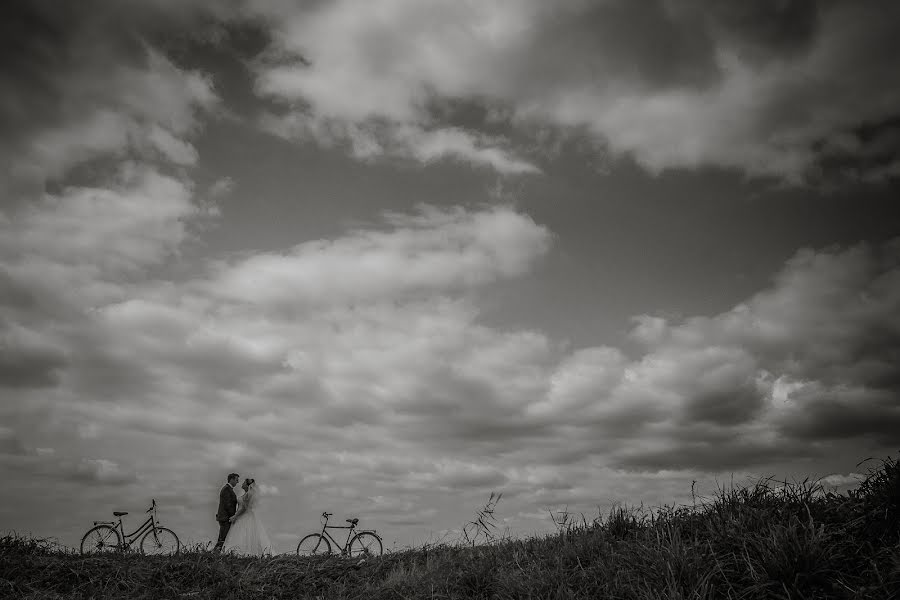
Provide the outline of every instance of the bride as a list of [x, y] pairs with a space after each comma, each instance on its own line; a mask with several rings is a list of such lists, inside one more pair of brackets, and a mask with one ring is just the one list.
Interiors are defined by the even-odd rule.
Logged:
[[231, 519], [232, 525], [229, 530], [223, 546], [222, 551], [245, 555], [255, 555], [260, 556], [271, 553], [271, 542], [256, 510], [258, 502], [255, 480], [251, 478], [246, 478], [241, 487], [245, 492], [238, 500], [238, 507], [236, 513]]

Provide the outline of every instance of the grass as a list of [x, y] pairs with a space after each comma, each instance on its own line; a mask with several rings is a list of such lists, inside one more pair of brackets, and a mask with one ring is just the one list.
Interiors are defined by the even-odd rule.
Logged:
[[529, 539], [496, 538], [491, 522], [497, 506], [494, 496], [471, 524], [482, 523], [464, 541], [387, 554], [358, 564], [341, 558], [306, 558], [283, 556], [262, 559], [221, 556], [195, 548], [174, 557], [145, 557], [133, 553], [89, 558], [68, 552], [49, 541], [10, 536], [0, 538], [0, 597], [35, 598], [236, 598], [354, 598], [377, 599], [450, 598], [499, 598], [734, 599], [900, 599], [900, 462], [888, 458], [872, 469], [858, 488], [845, 494], [826, 493], [814, 481], [781, 486], [768, 479], [742, 488], [723, 489], [711, 500], [700, 499], [694, 507], [650, 511], [620, 508], [593, 520], [560, 520], [558, 533]]

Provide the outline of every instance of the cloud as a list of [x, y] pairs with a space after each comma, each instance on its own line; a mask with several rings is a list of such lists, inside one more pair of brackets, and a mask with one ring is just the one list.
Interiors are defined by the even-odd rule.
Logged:
[[135, 473], [125, 470], [117, 463], [113, 461], [105, 459], [82, 459], [77, 465], [71, 475], [75, 480], [103, 484], [124, 484], [136, 482], [137, 478]]
[[234, 179], [226, 176], [218, 179], [211, 185], [208, 191], [208, 195], [213, 198], [217, 198], [228, 194], [232, 192], [236, 185]]
[[0, 462], [13, 471], [26, 472], [36, 476], [74, 482], [115, 486], [131, 484], [138, 480], [136, 473], [112, 460], [99, 458], [88, 458], [74, 459], [70, 457], [58, 455], [53, 448], [27, 448], [15, 432], [7, 428], [0, 428]]
[[200, 210], [191, 202], [191, 190], [182, 182], [147, 168], [127, 165], [120, 172], [115, 183], [107, 187], [68, 187], [59, 195], [46, 194], [37, 204], [22, 208], [6, 222], [2, 243], [9, 256], [16, 256], [16, 271], [27, 271], [29, 265], [42, 259], [60, 265], [91, 270], [106, 275], [127, 274], [160, 262], [187, 238], [186, 220], [199, 216]]
[[832, 474], [822, 478], [818, 481], [823, 485], [838, 488], [846, 486], [853, 486], [858, 484], [866, 477], [859, 473], [849, 473], [847, 474]]
[[[641, 318], [634, 335], [647, 344], [648, 352], [632, 372], [631, 384], [642, 392], [660, 388], [668, 393], [664, 419], [645, 418], [641, 427], [648, 438], [641, 449], [622, 452], [624, 464], [673, 467], [678, 463], [710, 468], [709, 461], [735, 466], [755, 460], [817, 452], [816, 445], [832, 440], [869, 439], [889, 447], [896, 442], [898, 371], [893, 357], [900, 347], [900, 284], [900, 257], [896, 239], [877, 247], [862, 244], [846, 249], [800, 250], [777, 276], [774, 287], [715, 317], [695, 317], [675, 326], [654, 318]], [[631, 404], [625, 411], [637, 411]]]
[[[891, 48], [897, 32], [896, 6], [887, 0], [867, 4], [812, 1], [742, 3], [589, 1], [564, 5], [498, 0], [478, 4], [379, 0], [361, 7], [352, 2], [299, 4], [248, 2], [225, 6], [205, 0], [120, 4], [95, 0], [91, 11], [76, 11], [47, 2], [17, 2], [5, 7], [8, 74], [0, 106], [0, 115], [9, 133], [1, 149], [22, 177], [56, 177], [79, 162], [110, 153], [192, 164], [198, 159], [188, 136], [200, 126], [195, 113], [215, 110], [219, 100], [208, 75], [179, 68], [154, 47], [171, 30], [190, 38], [215, 40], [224, 27], [261, 26], [270, 44], [252, 63], [258, 94], [273, 103], [261, 120], [263, 128], [284, 137], [340, 147], [361, 160], [402, 159], [427, 164], [448, 158], [511, 175], [541, 172], [540, 158], [552, 156], [541, 132], [593, 139], [591, 145], [605, 156], [629, 156], [651, 172], [712, 166], [794, 182], [844, 181], [887, 182], [897, 178], [897, 87], [892, 82]], [[56, 56], [82, 56], [72, 65]]]
[[[493, 32], [504, 36], [502, 20], [513, 17], [488, 4], [463, 8], [433, 3], [386, 2], [361, 6], [343, 3], [310, 11], [301, 9], [270, 13], [272, 5], [263, 10], [271, 20], [273, 40], [268, 59], [258, 62], [258, 93], [293, 107], [278, 120], [280, 130], [300, 139], [310, 139], [332, 145], [342, 141], [349, 142], [352, 154], [360, 158], [387, 156], [410, 158], [425, 163], [445, 157], [492, 168], [503, 174], [538, 173], [539, 168], [516, 153], [501, 135], [488, 136], [468, 128], [441, 123], [428, 107], [430, 100], [446, 95], [457, 96], [453, 87], [464, 82], [468, 68], [484, 73], [485, 61], [479, 63], [480, 39], [478, 31], [471, 38], [467, 29], [479, 19], [488, 35]], [[445, 76], [453, 81], [448, 87]]]
[[873, 435], [889, 446], [895, 410], [896, 366], [883, 358], [895, 352], [898, 310], [896, 241], [884, 245], [799, 251], [776, 278], [773, 287], [715, 317], [694, 317], [677, 324], [647, 316], [639, 318], [634, 337], [645, 344], [644, 355], [632, 360], [616, 348], [587, 348], [568, 353], [540, 333], [502, 333], [477, 325], [477, 312], [465, 303], [418, 302], [379, 304], [365, 308], [331, 308], [317, 313], [316, 324], [300, 326], [296, 339], [316, 340], [315, 348], [290, 353], [289, 365], [319, 380], [315, 418], [337, 429], [353, 424], [394, 431], [394, 443], [420, 445], [473, 456], [546, 443], [562, 434], [568, 441], [566, 452], [554, 451], [567, 464], [598, 455], [627, 468], [651, 468], [716, 470], [757, 465], [820, 452], [817, 443]]
[[[891, 179], [897, 147], [877, 140], [894, 131], [900, 87], [892, 84], [891, 50], [898, 23], [895, 3], [760, 2], [747, 7], [738, 2], [578, 2], [562, 6], [528, 2], [443, 3], [383, 0], [362, 6], [349, 2], [260, 8], [270, 24], [273, 41], [267, 55], [256, 65], [259, 92], [290, 107], [281, 119], [293, 136], [320, 141], [346, 140], [355, 156], [404, 155], [419, 159], [446, 154], [492, 165], [502, 172], [528, 172], [538, 168], [507, 143], [474, 146], [475, 132], [454, 130], [440, 107], [469, 101], [486, 108], [491, 118], [467, 118], [473, 129], [502, 123], [510, 130], [528, 134], [547, 126], [573, 132], [589, 131], [615, 155], [628, 155], [650, 171], [715, 166], [799, 183], [836, 174], [869, 181]], [[452, 135], [458, 140], [451, 148], [433, 141]], [[411, 139], [403, 131], [419, 132]]]
[[4, 64], [0, 97], [0, 120], [6, 132], [0, 151], [12, 167], [11, 175], [21, 179], [35, 178], [41, 180], [58, 178], [82, 162], [105, 156], [152, 158], [155, 152], [165, 160], [188, 166], [196, 161], [196, 151], [186, 137], [199, 127], [196, 112], [212, 110], [219, 101], [209, 78], [199, 72], [181, 70], [148, 42], [159, 23], [185, 23], [182, 10], [173, 11], [149, 4], [127, 8], [116, 3], [92, 2], [89, 9], [62, 6], [49, 2], [15, 2], [4, 4]]
[[[522, 273], [549, 248], [550, 234], [525, 216], [504, 207], [440, 210], [424, 207], [412, 214], [385, 214], [386, 228], [358, 229], [341, 238], [302, 245], [285, 260], [287, 274], [298, 266], [318, 274], [337, 269], [346, 281], [333, 290], [310, 281], [310, 289], [323, 288], [327, 294], [306, 305], [301, 318], [269, 308], [297, 303], [297, 294], [235, 295], [225, 283], [248, 268], [246, 261], [215, 265], [208, 279], [177, 284], [145, 279], [147, 270], [168, 259], [187, 238], [187, 223], [198, 216], [188, 188], [176, 180], [145, 170], [124, 178], [118, 190], [70, 189], [29, 209], [11, 213], [6, 222], [9, 263], [5, 265], [24, 296], [42, 297], [66, 289], [64, 305], [56, 307], [55, 320], [46, 319], [40, 302], [3, 307], [16, 322], [28, 324], [31, 337], [48, 339], [67, 362], [59, 366], [60, 378], [30, 410], [4, 410], [25, 431], [44, 421], [59, 445], [83, 448], [102, 443], [121, 448], [128, 436], [170, 441], [153, 452], [190, 452], [201, 466], [232, 464], [270, 478], [279, 473], [295, 475], [311, 465], [309, 457], [295, 458], [298, 438], [317, 440], [366, 422], [393, 429], [413, 414], [422, 423], [411, 439], [447, 426], [431, 423], [436, 411], [452, 410], [462, 397], [441, 392], [428, 396], [427, 378], [436, 373], [462, 392], [478, 388], [497, 415], [535, 384], [534, 368], [509, 365], [517, 359], [529, 362], [548, 353], [544, 337], [526, 332], [499, 336], [472, 323], [477, 313], [466, 298], [441, 297]], [[425, 463], [420, 468], [423, 486], [503, 482], [503, 474], [467, 466], [432, 481]], [[88, 462], [71, 467], [76, 477], [108, 482], [131, 480], [104, 462]], [[482, 408], [474, 404], [448, 423], [454, 437], [478, 420]], [[365, 452], [380, 448], [378, 432], [347, 443]], [[155, 468], [137, 455], [135, 465], [154, 474]], [[458, 374], [445, 369], [445, 359], [459, 365]], [[49, 272], [70, 273], [67, 279], [46, 278]]]
[[415, 160], [426, 165], [448, 157], [475, 166], [490, 167], [500, 174], [515, 175], [541, 172], [538, 167], [524, 159], [517, 157], [505, 148], [510, 144], [500, 136], [491, 136], [454, 126], [429, 129], [419, 123], [383, 123], [368, 121], [357, 123], [349, 123], [334, 119], [324, 119], [311, 115], [294, 112], [280, 115], [266, 114], [261, 119], [262, 128], [272, 134], [288, 139], [303, 141], [312, 140], [326, 147], [338, 147], [345, 146], [351, 155], [359, 160], [370, 161], [387, 157]]
[[37, 172], [57, 178], [77, 164], [104, 155], [149, 157], [151, 149], [175, 164], [192, 165], [197, 161], [197, 152], [190, 143], [179, 137], [191, 132], [197, 125], [193, 115], [195, 108], [211, 108], [218, 101], [209, 81], [199, 74], [182, 72], [161, 55], [148, 47], [146, 67], [128, 68], [99, 77], [95, 85], [104, 87], [101, 97], [76, 98], [67, 89], [68, 112], [64, 121], [56, 126], [45, 127], [31, 134], [23, 156], [13, 163], [16, 171], [28, 173]]
[[[215, 38], [225, 26], [262, 26], [270, 45], [253, 62], [257, 93], [274, 104], [260, 121], [265, 129], [284, 137], [342, 147], [361, 160], [404, 159], [426, 164], [449, 158], [511, 175], [540, 172], [539, 157], [553, 155], [540, 134], [551, 128], [563, 136], [590, 136], [603, 155], [628, 156], [652, 172], [713, 166], [795, 182], [850, 179], [874, 183], [896, 178], [898, 88], [892, 82], [891, 46], [896, 35], [896, 5], [885, 0], [867, 4], [812, 1], [742, 3], [588, 1], [563, 6], [501, 0], [476, 4], [379, 0], [360, 7], [354, 2], [300, 4], [247, 2], [224, 7], [206, 0], [181, 3], [94, 3], [94, 11], [75, 11], [46, 2], [17, 2], [5, 7], [10, 52], [4, 53], [14, 80], [5, 86], [0, 111], [9, 134], [2, 149], [22, 176], [57, 176], [81, 161], [103, 154], [154, 156], [188, 166], [196, 161], [196, 150], [187, 138], [199, 125], [194, 112], [214, 110], [219, 101], [209, 78], [201, 72], [180, 69], [153, 46], [167, 29], [198, 39]], [[76, 64], [49, 57], [83, 56]]]
[[281, 494], [278, 487], [273, 485], [259, 484], [258, 486], [260, 493], [264, 496], [277, 496]]
[[147, 137], [152, 145], [165, 157], [173, 163], [181, 165], [192, 165], [196, 163], [198, 157], [196, 149], [190, 144], [179, 139], [166, 130], [157, 126], [151, 128]]
[[127, 301], [148, 271], [172, 257], [189, 237], [191, 224], [204, 217], [204, 211], [194, 204], [189, 184], [144, 166], [125, 163], [114, 178], [101, 187], [66, 187], [58, 194], [47, 194], [0, 217], [0, 276], [6, 283], [0, 310], [0, 386], [24, 389], [66, 387], [105, 397], [100, 391], [141, 389], [152, 376], [140, 362], [132, 363], [127, 354], [119, 354], [113, 342], [120, 334], [107, 324], [106, 305]]
[[232, 299], [260, 305], [294, 307], [352, 301], [403, 297], [412, 294], [470, 287], [522, 274], [549, 248], [551, 237], [548, 231], [526, 216], [503, 207], [471, 212], [458, 208], [446, 210], [424, 206], [418, 215], [389, 214], [386, 218], [390, 231], [360, 230], [334, 241], [319, 240], [303, 243], [283, 254], [259, 253], [233, 264], [221, 264], [216, 267], [217, 276], [211, 284], [216, 293]]

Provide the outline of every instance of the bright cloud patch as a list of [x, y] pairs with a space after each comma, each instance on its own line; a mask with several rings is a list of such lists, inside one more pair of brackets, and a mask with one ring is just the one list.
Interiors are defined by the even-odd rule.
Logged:
[[22, 267], [33, 260], [48, 260], [56, 264], [91, 269], [106, 275], [132, 271], [160, 262], [183, 242], [186, 236], [185, 221], [201, 213], [192, 202], [190, 189], [182, 182], [149, 169], [127, 166], [120, 173], [118, 182], [108, 188], [73, 187], [65, 189], [61, 195], [46, 195], [39, 204], [24, 209], [6, 221], [2, 241], [8, 256], [19, 253]]
[[339, 3], [308, 12], [303, 9], [273, 16], [276, 63], [259, 65], [258, 89], [263, 95], [307, 108], [287, 113], [288, 130], [295, 137], [348, 142], [357, 157], [400, 156], [426, 163], [445, 157], [492, 168], [505, 175], [538, 172], [537, 166], [518, 156], [500, 136], [488, 136], [442, 123], [432, 113], [428, 104], [443, 97], [455, 98], [482, 93], [469, 71], [484, 77], [496, 62], [491, 53], [510, 41], [510, 29], [526, 20], [509, 7], [493, 4], [451, 5], [439, 3], [390, 2], [365, 4]]
[[536, 258], [547, 252], [550, 242], [550, 233], [526, 216], [504, 208], [473, 212], [457, 209], [446, 211], [425, 207], [419, 215], [387, 215], [387, 222], [394, 228], [390, 231], [362, 230], [333, 241], [319, 240], [301, 244], [285, 254], [258, 254], [232, 265], [223, 265], [217, 268], [218, 276], [212, 283], [212, 289], [231, 298], [262, 305], [301, 306], [384, 298], [401, 298], [409, 294], [474, 286], [524, 273]]
[[[711, 3], [704, 1], [679, 3], [577, 2], [564, 5], [505, 1], [459, 3], [382, 0], [367, 3], [339, 2], [268, 10], [273, 33], [272, 60], [258, 64], [258, 91], [293, 107], [284, 117], [295, 126], [280, 129], [306, 139], [347, 141], [356, 156], [404, 155], [422, 160], [443, 155], [493, 166], [498, 171], [515, 173], [537, 169], [502, 144], [477, 143], [477, 133], [447, 130], [440, 107], [465, 100], [483, 105], [508, 126], [524, 132], [545, 125], [591, 131], [615, 154], [628, 154], [651, 171], [712, 165], [798, 181], [832, 169], [871, 181], [891, 179], [896, 168], [895, 120], [900, 92], [882, 52], [897, 35], [897, 5], [891, 2], [830, 4], [811, 2]], [[435, 142], [450, 135], [460, 140], [451, 146]]]

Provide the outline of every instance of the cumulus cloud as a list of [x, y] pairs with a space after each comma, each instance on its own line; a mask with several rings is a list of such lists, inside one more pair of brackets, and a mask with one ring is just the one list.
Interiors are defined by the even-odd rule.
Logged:
[[[293, 136], [318, 140], [345, 140], [357, 156], [401, 154], [422, 160], [449, 131], [437, 107], [454, 102], [474, 101], [490, 109], [492, 117], [521, 132], [545, 125], [591, 132], [615, 154], [627, 154], [651, 171], [715, 166], [795, 181], [819, 177], [827, 171], [869, 180], [890, 179], [896, 166], [895, 122], [899, 88], [893, 84], [891, 55], [897, 20], [895, 3], [760, 2], [747, 7], [738, 2], [582, 2], [556, 6], [535, 2], [441, 3], [387, 0], [367, 3], [337, 2], [304, 6], [266, 6], [274, 40], [266, 58], [257, 65], [259, 92], [293, 107], [282, 116]], [[473, 152], [473, 133], [458, 131], [453, 149], [439, 143], [440, 152], [490, 164], [502, 172], [535, 170], [504, 143], [481, 146], [492, 153]], [[411, 139], [398, 131], [426, 132]]]
[[85, 266], [107, 276], [132, 272], [160, 262], [180, 245], [187, 235], [186, 221], [200, 214], [200, 210], [191, 202], [191, 190], [183, 182], [146, 168], [127, 165], [120, 172], [116, 181], [107, 187], [68, 187], [60, 195], [46, 194], [38, 203], [24, 207], [6, 221], [0, 241], [7, 257], [15, 256], [18, 260], [10, 271], [26, 270], [31, 259], [36, 258], [71, 267]]
[[[654, 318], [642, 318], [635, 330], [636, 338], [646, 342], [648, 351], [631, 373], [631, 380], [641, 391], [664, 390], [669, 401], [663, 419], [642, 418], [648, 441], [644, 448], [623, 452], [626, 464], [672, 466], [676, 463], [700, 465], [707, 459], [735, 465], [753, 460], [815, 452], [814, 443], [865, 437], [887, 446], [896, 442], [898, 374], [894, 357], [900, 345], [900, 290], [897, 239], [877, 247], [861, 244], [847, 249], [801, 250], [785, 265], [772, 288], [715, 317], [696, 317], [676, 325]], [[627, 406], [625, 413], [639, 412], [634, 405]]]
[[[77, 7], [46, 2], [15, 2], [3, 5], [3, 68], [0, 72], [0, 120], [5, 126], [0, 152], [11, 168], [0, 182], [4, 189], [4, 205], [0, 210], [0, 279], [3, 283], [0, 306], [0, 379], [2, 385], [25, 389], [70, 384], [75, 361], [79, 378], [103, 371], [90, 366], [105, 350], [93, 326], [95, 309], [128, 296], [128, 288], [173, 255], [189, 236], [191, 224], [210, 211], [194, 203], [191, 181], [183, 173], [171, 174], [171, 167], [191, 167], [198, 157], [190, 139], [200, 127], [199, 116], [213, 110], [219, 99], [205, 73], [180, 69], [152, 44], [160, 26], [187, 23], [191, 12], [205, 12], [200, 3], [166, 6], [167, 2], [128, 5], [98, 1]], [[107, 363], [124, 367], [113, 371], [123, 383], [136, 373], [110, 354]], [[98, 346], [97, 354], [72, 351], [80, 343]], [[102, 378], [116, 380], [108, 371]]]
[[[483, 45], [488, 37], [496, 34], [501, 45], [508, 36], [505, 21], [522, 22], [515, 14], [489, 3], [464, 7], [437, 3], [390, 2], [361, 5], [343, 3], [310, 11], [301, 9], [271, 14], [273, 31], [272, 59], [259, 62], [257, 86], [261, 94], [299, 108], [287, 112], [282, 118], [292, 136], [328, 142], [348, 142], [354, 155], [365, 158], [384, 155], [406, 157], [426, 163], [444, 156], [490, 167], [501, 173], [514, 174], [538, 172], [537, 166], [517, 154], [501, 136], [485, 136], [474, 129], [448, 125], [435, 117], [428, 104], [436, 97], [458, 97], [457, 85], [466, 85], [467, 69], [485, 73], [487, 64], [493, 62]], [[359, 39], [359, 43], [347, 41], [346, 37]], [[342, 36], [340, 42], [330, 38], [334, 35]]]
[[386, 215], [391, 231], [361, 230], [334, 241], [318, 240], [301, 244], [284, 254], [258, 253], [237, 263], [218, 265], [219, 276], [211, 283], [216, 292], [237, 300], [259, 304], [298, 307], [356, 300], [401, 297], [418, 292], [468, 287], [522, 274], [549, 248], [551, 234], [528, 217], [507, 208], [497, 208], [474, 212], [457, 209], [446, 210], [424, 207], [418, 215]]

